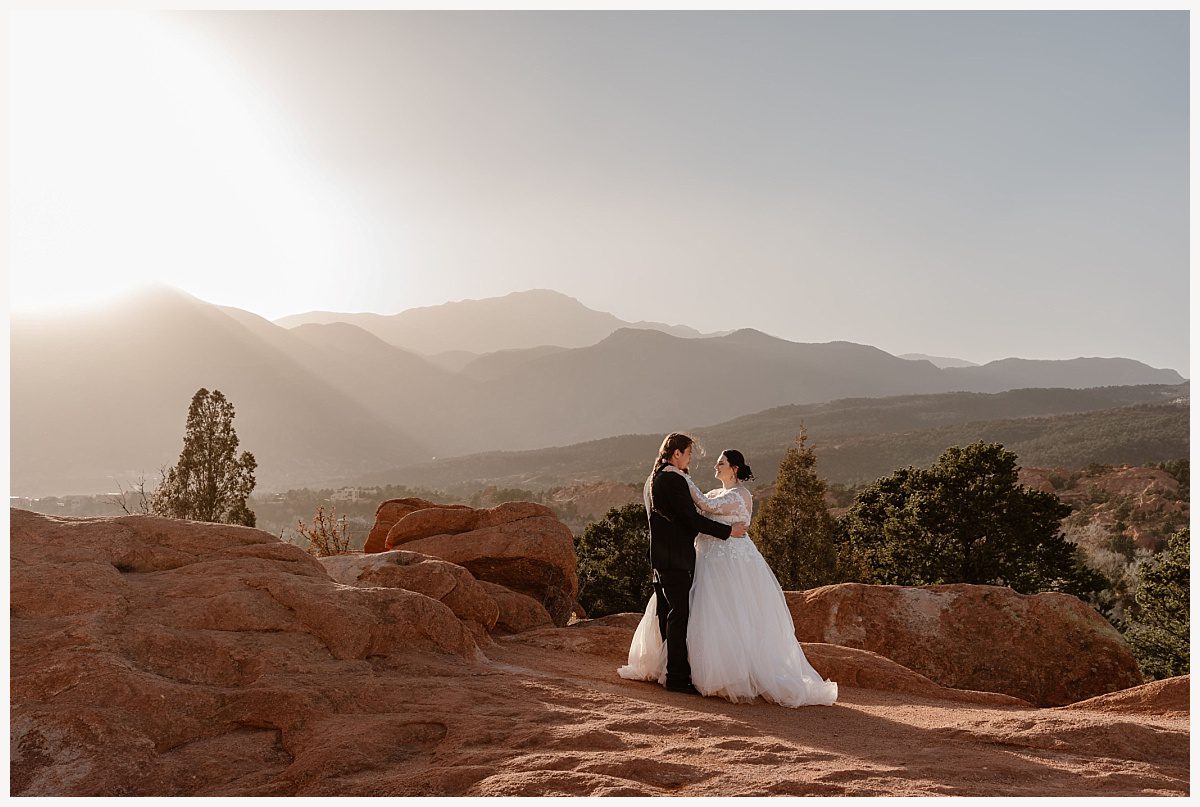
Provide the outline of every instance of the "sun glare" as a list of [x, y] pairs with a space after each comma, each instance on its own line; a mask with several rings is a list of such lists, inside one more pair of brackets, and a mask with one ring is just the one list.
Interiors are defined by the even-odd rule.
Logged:
[[282, 284], [310, 283], [345, 259], [339, 246], [347, 241], [350, 220], [342, 203], [309, 161], [303, 161], [295, 138], [263, 92], [237, 70], [237, 66], [186, 27], [185, 13], [74, 10], [66, 11], [19, 11], [10, 17], [10, 290], [13, 309], [43, 309], [97, 302], [150, 282], [172, 284], [210, 301], [251, 307], [254, 300], [278, 294]]

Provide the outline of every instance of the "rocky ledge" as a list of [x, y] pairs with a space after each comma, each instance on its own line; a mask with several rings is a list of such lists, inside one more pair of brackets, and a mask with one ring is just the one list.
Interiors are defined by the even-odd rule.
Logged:
[[747, 705], [678, 694], [616, 677], [639, 615], [623, 614], [557, 627], [529, 596], [466, 573], [456, 563], [406, 549], [320, 561], [258, 530], [136, 516], [111, 519], [58, 519], [13, 509], [11, 516], [11, 794], [20, 795], [1181, 795], [1189, 793], [1187, 678], [1147, 684], [1054, 709], [1040, 709], [1009, 694], [951, 688], [876, 651], [824, 642], [804, 644], [816, 669], [839, 682], [840, 700], [835, 706], [786, 709], [760, 701]]

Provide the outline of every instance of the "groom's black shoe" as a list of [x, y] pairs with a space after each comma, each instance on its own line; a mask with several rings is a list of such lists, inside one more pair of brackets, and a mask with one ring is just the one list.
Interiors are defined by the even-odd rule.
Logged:
[[683, 684], [667, 684], [665, 688], [669, 691], [687, 694], [702, 695], [702, 693], [690, 682]]

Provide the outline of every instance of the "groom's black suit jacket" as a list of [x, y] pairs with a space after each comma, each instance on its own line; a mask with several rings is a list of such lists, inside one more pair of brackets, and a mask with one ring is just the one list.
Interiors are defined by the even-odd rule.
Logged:
[[694, 539], [699, 532], [726, 540], [730, 535], [733, 527], [708, 519], [698, 513], [690, 495], [687, 482], [681, 475], [673, 471], [659, 470], [651, 477], [649, 522], [650, 536], [650, 560], [653, 568], [660, 571], [683, 570], [694, 572], [696, 561]]

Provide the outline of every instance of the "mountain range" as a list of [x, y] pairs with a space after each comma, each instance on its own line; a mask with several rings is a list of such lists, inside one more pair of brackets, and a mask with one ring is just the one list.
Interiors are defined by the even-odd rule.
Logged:
[[[1189, 456], [1189, 382], [1179, 385], [1147, 385], [1070, 389], [1027, 388], [997, 393], [962, 392], [844, 399], [816, 404], [782, 406], [713, 425], [688, 427], [705, 451], [693, 458], [693, 473], [712, 486], [712, 464], [722, 449], [735, 448], [743, 452], [761, 483], [773, 481], [785, 453], [803, 427], [808, 428], [808, 443], [817, 454], [819, 475], [828, 481], [855, 484], [870, 481], [906, 465], [928, 466], [949, 446], [981, 440], [1000, 443], [1017, 454], [1021, 465], [1080, 468], [1090, 463], [1154, 463]], [[446, 489], [484, 487], [538, 489], [601, 481], [639, 483], [644, 479], [662, 433], [624, 435], [540, 450], [488, 452], [429, 461], [369, 474], [354, 482], [364, 486], [387, 484]]]
[[957, 367], [978, 366], [977, 363], [961, 359], [950, 357], [941, 357], [918, 353], [907, 353], [903, 354], [898, 354], [900, 358], [915, 360], [926, 360], [941, 368], [950, 367]]
[[276, 324], [286, 328], [309, 324], [345, 323], [357, 326], [396, 347], [431, 357], [466, 353], [475, 356], [503, 349], [536, 348], [549, 345], [570, 348], [592, 345], [621, 328], [663, 331], [684, 338], [723, 334], [704, 334], [690, 327], [653, 322], [626, 322], [609, 313], [592, 310], [573, 298], [551, 290], [535, 289], [487, 299], [454, 301], [435, 306], [412, 308], [393, 315], [316, 311], [287, 316], [276, 320]]
[[[1083, 358], [1059, 361], [1007, 359], [978, 366], [940, 368], [930, 361], [904, 359], [870, 346], [848, 342], [794, 343], [751, 329], [708, 335], [680, 326], [623, 322], [552, 291], [525, 292], [489, 300], [454, 303], [373, 319], [374, 331], [357, 322], [287, 318], [275, 323], [241, 309], [213, 305], [171, 288], [155, 288], [94, 311], [54, 315], [14, 315], [11, 324], [12, 494], [26, 496], [110, 491], [144, 473], [154, 482], [160, 467], [177, 460], [190, 396], [200, 387], [221, 389], [236, 407], [241, 448], [256, 453], [260, 490], [328, 484], [447, 456], [559, 446], [618, 435], [663, 432], [693, 424], [717, 423], [778, 406], [816, 403], [835, 399], [957, 391], [993, 392], [1024, 387], [1083, 387], [1181, 383], [1180, 374], [1123, 358]], [[421, 335], [406, 348], [393, 343], [404, 333]]]

